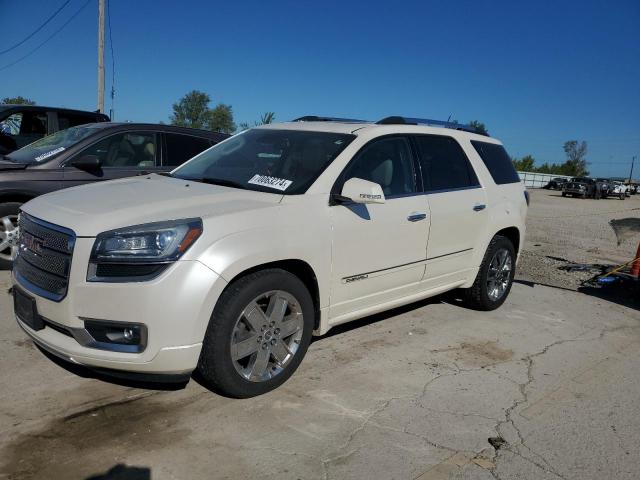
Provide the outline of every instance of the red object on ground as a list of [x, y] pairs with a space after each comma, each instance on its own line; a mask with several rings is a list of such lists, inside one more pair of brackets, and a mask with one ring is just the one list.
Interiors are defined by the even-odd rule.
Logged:
[[640, 242], [635, 256], [635, 261], [632, 263], [630, 272], [632, 276], [640, 277]]

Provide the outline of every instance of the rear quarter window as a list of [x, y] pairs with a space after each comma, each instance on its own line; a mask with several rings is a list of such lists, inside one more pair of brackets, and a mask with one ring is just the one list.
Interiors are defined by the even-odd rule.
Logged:
[[519, 183], [521, 181], [514, 167], [511, 159], [502, 145], [472, 140], [471, 143], [479, 155], [489, 171], [495, 183], [499, 184]]

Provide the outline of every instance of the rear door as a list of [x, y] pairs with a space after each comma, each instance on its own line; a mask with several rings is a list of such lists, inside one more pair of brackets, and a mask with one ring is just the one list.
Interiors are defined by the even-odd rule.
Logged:
[[[64, 186], [68, 187], [90, 182], [114, 179], [151, 173], [161, 170], [158, 149], [160, 134], [153, 131], [129, 131], [110, 135], [97, 141], [77, 154], [66, 162], [64, 168]], [[72, 164], [72, 160], [86, 155], [92, 155], [98, 157], [101, 162], [101, 168], [91, 171], [87, 171], [76, 168]]]
[[170, 171], [212, 146], [212, 142], [208, 139], [191, 135], [167, 132], [163, 134], [165, 141], [165, 148], [163, 152], [162, 167], [165, 170]]
[[488, 214], [486, 193], [481, 187], [477, 177], [465, 153], [460, 145], [453, 137], [441, 135], [414, 135], [413, 139], [418, 153], [421, 173], [431, 212], [431, 222], [427, 252], [427, 261], [424, 278], [427, 288], [450, 284], [463, 278], [465, 273], [471, 266], [471, 262], [477, 240], [486, 230]]

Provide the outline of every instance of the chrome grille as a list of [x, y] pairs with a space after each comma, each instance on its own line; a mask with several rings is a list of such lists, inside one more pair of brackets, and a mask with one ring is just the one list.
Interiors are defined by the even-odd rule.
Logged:
[[13, 267], [15, 275], [22, 286], [37, 294], [56, 301], [62, 300], [67, 292], [75, 235], [71, 230], [43, 221], [22, 213], [20, 217], [20, 242], [19, 251]]

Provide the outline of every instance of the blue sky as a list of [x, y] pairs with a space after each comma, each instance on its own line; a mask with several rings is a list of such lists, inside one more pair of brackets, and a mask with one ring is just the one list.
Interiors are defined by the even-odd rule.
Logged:
[[[255, 121], [265, 111], [276, 111], [276, 120], [287, 120], [307, 113], [375, 119], [393, 114], [440, 119], [481, 120], [515, 157], [532, 154], [539, 163], [564, 161], [563, 142], [570, 139], [587, 140], [591, 174], [628, 176], [631, 157], [640, 154], [640, 1], [417, 1], [413, 2], [365, 1], [247, 1], [243, 2], [110, 0], [116, 68], [115, 120], [168, 121], [172, 103], [192, 89], [204, 90], [217, 102], [232, 104], [236, 121]], [[67, 27], [30, 57], [0, 72], [0, 97], [24, 95], [41, 104], [96, 109], [97, 0], [93, 0]], [[22, 39], [62, 4], [63, 0], [0, 0], [1, 51]], [[87, 1], [72, 0], [61, 13], [36, 36], [17, 49], [0, 56], [0, 68], [31, 51]], [[107, 49], [107, 92], [110, 87], [111, 59]]]

